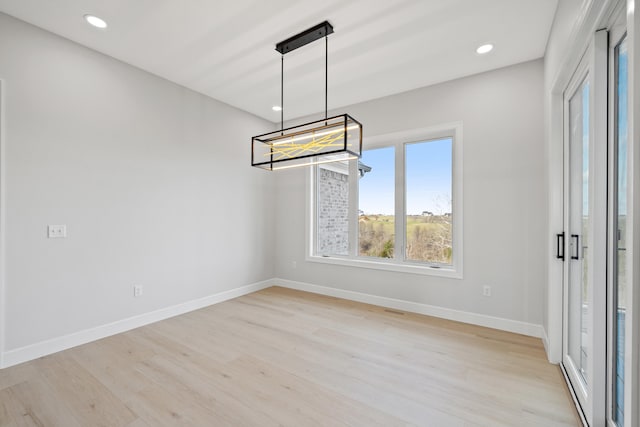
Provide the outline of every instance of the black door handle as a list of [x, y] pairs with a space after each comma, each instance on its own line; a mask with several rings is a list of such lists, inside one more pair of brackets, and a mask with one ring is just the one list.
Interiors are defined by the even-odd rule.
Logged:
[[558, 259], [565, 260], [564, 250], [565, 236], [565, 232], [558, 234], [557, 233], [556, 238], [557, 238], [556, 245], [557, 252], [556, 257]]
[[571, 257], [572, 260], [579, 260], [580, 249], [579, 244], [579, 235], [575, 234], [572, 234], [570, 238], [575, 239], [575, 251], [576, 255], [574, 256], [573, 254]]

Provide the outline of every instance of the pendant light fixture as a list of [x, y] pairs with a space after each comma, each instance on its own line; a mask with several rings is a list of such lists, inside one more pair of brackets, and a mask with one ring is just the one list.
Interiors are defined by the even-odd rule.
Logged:
[[[276, 50], [281, 53], [281, 130], [252, 137], [252, 166], [258, 167], [268, 170], [274, 170], [356, 159], [360, 158], [362, 149], [362, 124], [347, 114], [343, 114], [327, 118], [328, 80], [328, 35], [334, 32], [332, 26], [327, 20], [317, 25], [287, 39], [276, 45]], [[284, 55], [321, 38], [325, 37], [325, 114], [323, 119], [284, 129]]]

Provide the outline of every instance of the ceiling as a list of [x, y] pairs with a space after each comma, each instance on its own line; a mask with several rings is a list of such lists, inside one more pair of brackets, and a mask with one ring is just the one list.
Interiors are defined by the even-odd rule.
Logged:
[[[280, 54], [274, 50], [276, 43], [325, 20], [334, 25], [335, 33], [329, 36], [329, 110], [513, 64], [543, 57], [558, 0], [182, 0], [0, 0], [1, 11], [201, 93], [274, 122], [279, 122], [281, 113], [272, 111], [272, 106], [280, 104]], [[324, 42], [318, 41], [285, 55], [284, 67], [285, 120], [324, 111]], [[89, 12], [108, 21], [107, 30], [98, 30], [88, 25], [82, 17]], [[478, 55], [474, 50], [483, 43], [494, 43], [495, 49], [487, 55]]]

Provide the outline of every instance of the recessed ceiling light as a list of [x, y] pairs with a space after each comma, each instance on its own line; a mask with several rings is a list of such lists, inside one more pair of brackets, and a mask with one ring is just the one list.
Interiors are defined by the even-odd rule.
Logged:
[[477, 48], [476, 51], [479, 54], [484, 54], [488, 53], [493, 50], [494, 46], [491, 44], [484, 44]]
[[273, 111], [282, 111], [282, 107], [277, 105], [274, 105], [272, 108]]
[[85, 16], [84, 14], [84, 19], [91, 25], [97, 28], [103, 29], [107, 27], [107, 22], [102, 19], [96, 16], [90, 14], [86, 14]]

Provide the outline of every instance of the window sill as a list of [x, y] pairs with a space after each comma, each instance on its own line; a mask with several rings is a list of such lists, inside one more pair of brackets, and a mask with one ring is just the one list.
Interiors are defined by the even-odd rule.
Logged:
[[375, 260], [344, 258], [337, 256], [317, 256], [307, 255], [306, 261], [328, 264], [347, 266], [359, 268], [363, 268], [398, 272], [422, 275], [459, 279], [463, 278], [461, 272], [451, 267], [435, 267], [419, 265], [407, 263], [402, 264], [393, 262], [388, 262]]

